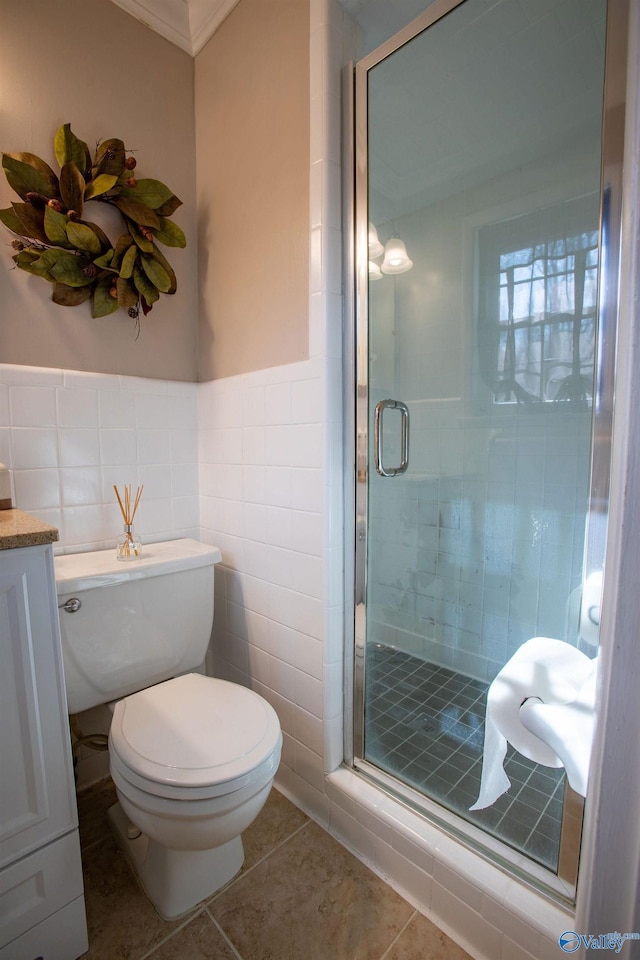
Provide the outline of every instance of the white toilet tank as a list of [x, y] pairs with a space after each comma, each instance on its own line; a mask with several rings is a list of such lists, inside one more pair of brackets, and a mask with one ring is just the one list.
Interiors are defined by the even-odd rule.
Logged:
[[[204, 659], [211, 633], [214, 608], [214, 564], [221, 560], [220, 550], [188, 538], [146, 545], [141, 559], [127, 562], [117, 561], [115, 549], [58, 556], [54, 559], [68, 709], [69, 713], [75, 713], [129, 694], [198, 667]], [[68, 612], [63, 605], [74, 598], [81, 602], [76, 612]]]

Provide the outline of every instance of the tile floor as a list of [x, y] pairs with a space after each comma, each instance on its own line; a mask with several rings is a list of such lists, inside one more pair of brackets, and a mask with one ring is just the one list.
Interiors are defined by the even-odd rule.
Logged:
[[508, 747], [504, 770], [512, 783], [511, 789], [487, 809], [470, 813], [469, 808], [478, 797], [482, 764], [487, 685], [393, 648], [377, 644], [367, 651], [367, 718], [365, 730], [366, 759], [452, 810], [552, 870], [557, 868], [564, 790], [564, 770], [540, 766]]
[[161, 920], [138, 885], [112, 835], [106, 819], [106, 810], [115, 800], [113, 784], [108, 779], [78, 794], [89, 940], [86, 960], [301, 960], [471, 960], [470, 956], [274, 789], [258, 819], [244, 835], [246, 862], [237, 878], [186, 917], [172, 922]]

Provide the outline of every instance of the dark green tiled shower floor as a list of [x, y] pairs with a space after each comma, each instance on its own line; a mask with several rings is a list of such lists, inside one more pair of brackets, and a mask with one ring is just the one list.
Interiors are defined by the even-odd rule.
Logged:
[[553, 871], [557, 866], [564, 786], [564, 770], [545, 767], [531, 762], [509, 747], [505, 762], [505, 771], [512, 784], [511, 789], [486, 810], [470, 812], [468, 808], [477, 800], [481, 777], [487, 685], [389, 647], [376, 645], [367, 651], [367, 684], [365, 732], [365, 751], [367, 760]]

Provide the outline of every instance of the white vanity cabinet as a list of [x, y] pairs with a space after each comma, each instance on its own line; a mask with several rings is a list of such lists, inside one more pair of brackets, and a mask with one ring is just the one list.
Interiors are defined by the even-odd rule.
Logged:
[[74, 960], [88, 949], [77, 815], [51, 547], [50, 542], [0, 550], [0, 960]]

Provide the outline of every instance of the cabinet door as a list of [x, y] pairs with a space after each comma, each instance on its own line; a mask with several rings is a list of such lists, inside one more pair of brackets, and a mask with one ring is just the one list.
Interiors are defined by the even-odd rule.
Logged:
[[0, 866], [59, 836], [77, 824], [70, 746], [54, 583], [51, 546], [36, 546], [0, 552], [0, 732]]
[[[49, 844], [0, 871], [0, 959], [15, 960], [21, 956], [31, 960], [39, 955], [45, 956], [51, 940], [42, 934], [42, 924], [60, 912], [66, 905], [80, 899], [84, 904], [82, 868], [77, 835], [75, 831]], [[29, 931], [33, 931], [29, 940], [34, 948], [30, 954], [17, 949], [16, 941]], [[73, 932], [76, 937], [82, 938], [86, 929], [83, 922], [78, 922]], [[81, 948], [75, 953], [67, 952], [67, 960], [81, 953]]]

